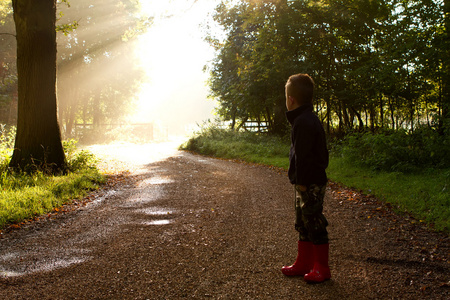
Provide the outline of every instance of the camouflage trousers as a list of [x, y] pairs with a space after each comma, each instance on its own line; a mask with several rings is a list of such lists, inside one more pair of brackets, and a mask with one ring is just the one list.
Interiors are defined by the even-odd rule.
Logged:
[[319, 185], [313, 184], [308, 186], [306, 191], [300, 191], [300, 186], [295, 185], [295, 207], [296, 215], [295, 228], [299, 233], [299, 241], [310, 241], [316, 244], [324, 244], [328, 243], [328, 233], [326, 228], [329, 223], [323, 214], [323, 203], [326, 189], [326, 185]]

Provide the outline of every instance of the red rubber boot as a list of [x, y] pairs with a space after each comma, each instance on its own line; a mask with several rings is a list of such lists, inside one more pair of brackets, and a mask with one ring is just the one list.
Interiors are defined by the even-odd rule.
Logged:
[[331, 274], [330, 269], [328, 264], [329, 254], [329, 244], [313, 245], [314, 265], [312, 271], [304, 276], [305, 281], [309, 283], [318, 283], [322, 282], [331, 278]]
[[312, 242], [298, 241], [298, 251], [297, 258], [294, 264], [290, 266], [284, 266], [281, 270], [284, 275], [289, 276], [303, 276], [311, 272], [313, 265], [313, 246]]

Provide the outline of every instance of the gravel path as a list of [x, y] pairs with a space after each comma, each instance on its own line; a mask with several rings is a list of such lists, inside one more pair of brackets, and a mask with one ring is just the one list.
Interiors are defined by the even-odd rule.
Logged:
[[94, 201], [79, 209], [63, 214], [59, 214], [8, 233], [0, 241], [0, 299], [292, 299], [449, 299], [449, 236], [430, 232], [410, 218], [396, 216], [375, 200], [331, 183], [327, 192], [325, 211], [330, 223], [330, 265], [332, 272], [332, 280], [316, 285], [306, 284], [302, 278], [288, 278], [281, 275], [280, 266], [294, 262], [296, 252], [296, 235], [293, 225], [293, 190], [288, 181], [285, 172], [265, 167], [203, 157], [184, 152], [174, 152], [172, 157], [134, 169], [120, 184], [96, 193]]

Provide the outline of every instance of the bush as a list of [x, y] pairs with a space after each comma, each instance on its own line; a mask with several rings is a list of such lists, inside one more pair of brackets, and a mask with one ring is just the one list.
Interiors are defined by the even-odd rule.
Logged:
[[223, 129], [215, 125], [210, 125], [204, 127], [184, 144], [180, 147], [185, 150], [190, 150], [205, 155], [213, 156], [231, 159], [243, 160], [255, 163], [263, 163], [263, 164], [288, 166], [289, 146], [289, 139], [271, 135], [252, 132], [238, 132], [227, 129]]
[[84, 150], [79, 151], [77, 148], [77, 141], [72, 139], [73, 140], [64, 141], [63, 144], [67, 162], [67, 165], [69, 172], [76, 172], [80, 170], [87, 169], [92, 169], [96, 168], [97, 160], [93, 154], [88, 151]]
[[16, 132], [16, 127], [3, 124], [0, 124], [0, 149], [12, 149], [14, 145], [15, 138]]
[[450, 159], [448, 155], [450, 152], [450, 140], [448, 135], [441, 135], [436, 131], [426, 127], [422, 127], [410, 133], [403, 131], [387, 131], [378, 134], [368, 133], [357, 133], [349, 135], [333, 149], [334, 153], [344, 158], [375, 170], [381, 170], [397, 172], [412, 172], [426, 168], [446, 168], [450, 167]]
[[2, 174], [8, 170], [8, 166], [12, 153], [15, 139], [16, 129], [15, 127], [8, 126], [4, 124], [0, 124], [0, 174]]
[[70, 202], [74, 199], [82, 197], [90, 190], [98, 188], [100, 184], [104, 183], [105, 177], [98, 170], [95, 165], [96, 161], [93, 155], [86, 151], [78, 151], [76, 148], [76, 141], [72, 140], [71, 141], [63, 142], [67, 160], [69, 172], [63, 176], [49, 176], [42, 172], [37, 171], [32, 173], [10, 172], [8, 169], [8, 163], [10, 159], [10, 154], [3, 143], [0, 152], [0, 187], [0, 229], [7, 224], [14, 223], [18, 223], [24, 220], [50, 211], [54, 208]]

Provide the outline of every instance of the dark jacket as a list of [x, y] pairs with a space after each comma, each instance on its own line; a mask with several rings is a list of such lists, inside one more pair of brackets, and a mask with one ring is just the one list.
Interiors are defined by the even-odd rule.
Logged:
[[307, 186], [311, 184], [316, 184], [321, 185], [326, 184], [327, 178], [325, 170], [328, 166], [329, 156], [324, 129], [318, 118], [314, 113], [312, 104], [305, 104], [291, 111], [286, 112], [286, 116], [292, 127], [291, 136], [290, 163], [288, 174], [290, 182], [293, 184], [303, 185]]

